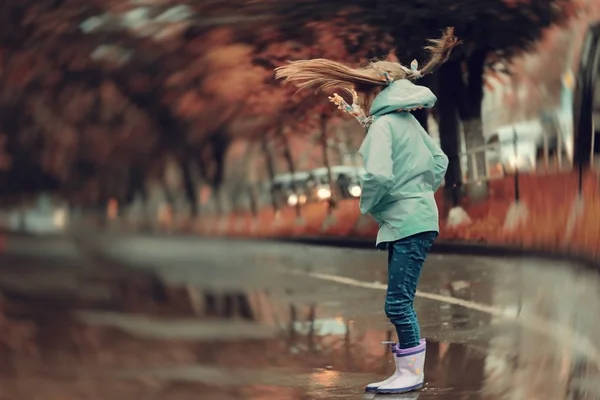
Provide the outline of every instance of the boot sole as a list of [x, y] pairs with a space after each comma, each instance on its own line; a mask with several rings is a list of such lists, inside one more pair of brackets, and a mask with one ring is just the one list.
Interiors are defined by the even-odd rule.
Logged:
[[400, 394], [418, 390], [422, 388], [423, 387], [423, 383], [410, 387], [397, 389], [377, 389], [376, 388], [375, 393], [380, 394]]

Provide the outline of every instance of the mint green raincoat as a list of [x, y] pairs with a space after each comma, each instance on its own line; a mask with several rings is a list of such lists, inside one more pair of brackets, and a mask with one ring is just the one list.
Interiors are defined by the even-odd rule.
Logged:
[[437, 99], [428, 88], [416, 85], [407, 80], [400, 80], [392, 83], [377, 96], [372, 104], [370, 112], [375, 118], [359, 150], [362, 157], [366, 173], [362, 179], [362, 194], [360, 200], [360, 209], [363, 214], [371, 214], [380, 226], [377, 238], [377, 246], [423, 232], [432, 231], [439, 232], [438, 209], [433, 195], [441, 185], [448, 166], [448, 158], [430, 137], [413, 115], [399, 109], [432, 108]]

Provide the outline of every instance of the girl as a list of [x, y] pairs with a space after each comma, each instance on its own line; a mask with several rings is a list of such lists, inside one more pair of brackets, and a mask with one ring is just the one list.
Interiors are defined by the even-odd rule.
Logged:
[[276, 78], [294, 84], [300, 89], [312, 87], [323, 90], [340, 89], [353, 97], [351, 106], [337, 93], [330, 98], [340, 109], [353, 115], [368, 131], [359, 151], [363, 159], [366, 173], [362, 181], [362, 194], [360, 200], [360, 209], [363, 214], [370, 214], [379, 224], [376, 247], [388, 249], [388, 284], [385, 303], [385, 313], [395, 327], [399, 343], [388, 342], [392, 347], [396, 370], [392, 376], [383, 381], [366, 385], [366, 391], [380, 393], [401, 393], [420, 389], [424, 383], [425, 340], [420, 337], [420, 330], [413, 302], [423, 263], [439, 231], [437, 206], [433, 194], [441, 186], [448, 164], [448, 159], [409, 111], [433, 107], [437, 99], [429, 89], [411, 82], [430, 72], [448, 59], [451, 51], [458, 43], [452, 28], [448, 28], [440, 39], [431, 41], [433, 45], [426, 47], [433, 57], [420, 71], [415, 60], [409, 69], [399, 63], [387, 61], [372, 62], [366, 68], [356, 69], [325, 59], [295, 61], [276, 70]]

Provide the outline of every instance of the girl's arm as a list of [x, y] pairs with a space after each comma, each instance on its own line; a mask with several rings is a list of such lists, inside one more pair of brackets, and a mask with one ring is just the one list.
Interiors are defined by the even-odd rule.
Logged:
[[445, 176], [448, 166], [449, 161], [446, 155], [427, 133], [424, 129], [418, 129], [425, 144], [431, 153], [433, 157], [434, 161], [434, 180], [435, 180], [433, 188], [434, 192], [438, 190]]
[[359, 153], [362, 157], [364, 166], [366, 173], [362, 181], [362, 192], [360, 200], [360, 209], [362, 214], [367, 214], [373, 210], [390, 190], [394, 180], [393, 169], [391, 128], [388, 122], [381, 118], [371, 126], [360, 148]]

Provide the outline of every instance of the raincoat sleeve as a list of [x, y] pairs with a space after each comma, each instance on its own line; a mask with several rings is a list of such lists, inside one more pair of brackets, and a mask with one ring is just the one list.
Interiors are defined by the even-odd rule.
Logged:
[[362, 193], [360, 199], [360, 209], [362, 214], [366, 214], [372, 212], [391, 188], [394, 180], [393, 169], [391, 127], [387, 121], [377, 121], [371, 127], [360, 148], [359, 153], [363, 160], [364, 167], [366, 172], [362, 180]]
[[441, 185], [441, 184], [444, 179], [448, 166], [449, 161], [447, 156], [441, 149], [424, 130], [420, 130], [422, 138], [433, 157], [434, 161], [434, 183], [433, 190], [437, 191]]

